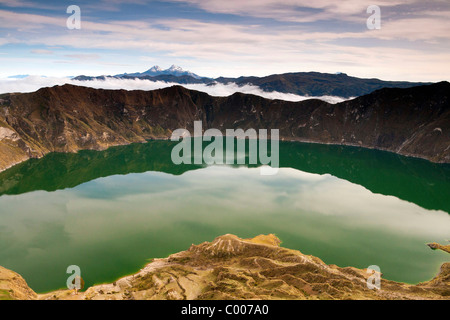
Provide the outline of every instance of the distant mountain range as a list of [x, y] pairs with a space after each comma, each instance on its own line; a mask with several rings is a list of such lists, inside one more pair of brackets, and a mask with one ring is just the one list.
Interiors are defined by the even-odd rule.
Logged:
[[175, 129], [185, 128], [192, 132], [194, 120], [202, 120], [204, 129], [217, 128], [223, 132], [227, 129], [279, 129], [280, 139], [307, 142], [357, 146], [389, 151], [404, 155], [420, 157], [436, 162], [450, 163], [450, 82], [442, 82], [434, 84], [404, 89], [396, 88], [385, 88], [354, 99], [335, 104], [316, 99], [294, 102], [267, 99], [253, 95], [237, 93], [227, 97], [214, 97], [202, 92], [187, 89], [179, 85], [152, 91], [103, 90], [71, 85], [56, 86], [29, 93], [0, 94], [0, 171], [30, 158], [41, 157], [50, 152], [74, 152], [84, 149], [104, 150], [110, 146], [141, 142], [154, 138], [167, 139]]
[[22, 79], [26, 78], [30, 76], [29, 74], [25, 74], [21, 75], [16, 75], [8, 76], [9, 79]]
[[173, 65], [169, 68], [164, 70], [162, 69], [158, 66], [154, 66], [148, 70], [144, 72], [140, 73], [129, 73], [131, 74], [126, 73], [117, 75], [114, 77], [138, 77], [136, 78], [144, 77], [149, 76], [147, 77], [152, 77], [164, 75], [169, 75], [178, 77], [185, 76], [191, 77], [195, 79], [199, 79], [203, 78], [199, 76], [192, 72], [183, 70], [180, 66]]
[[381, 88], [407, 88], [431, 83], [417, 82], [393, 81], [385, 81], [377, 79], [366, 79], [349, 76], [344, 73], [339, 73], [333, 74], [314, 72], [300, 72], [294, 73], [276, 74], [263, 77], [246, 77], [242, 76], [237, 78], [225, 77], [211, 78], [199, 76], [189, 71], [185, 71], [180, 67], [173, 65], [169, 69], [163, 70], [159, 67], [155, 66], [144, 72], [140, 73], [121, 74], [113, 76], [102, 76], [94, 77], [81, 75], [72, 79], [75, 80], [83, 81], [98, 80], [106, 80], [107, 78], [128, 79], [144, 79], [152, 81], [160, 81], [179, 84], [195, 84], [202, 83], [208, 85], [236, 83], [238, 86], [251, 85], [257, 86], [267, 92], [277, 91], [283, 93], [290, 93], [305, 96], [336, 96], [346, 98], [355, 97], [370, 93]]

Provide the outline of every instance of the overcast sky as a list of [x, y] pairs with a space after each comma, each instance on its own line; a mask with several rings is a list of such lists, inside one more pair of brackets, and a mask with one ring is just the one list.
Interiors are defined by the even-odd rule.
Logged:
[[[450, 80], [450, 0], [444, 0], [237, 0], [192, 0], [146, 1], [141, 0], [65, 1], [0, 0], [0, 77], [24, 74], [55, 76], [97, 75], [144, 71], [156, 64], [167, 69], [172, 63], [203, 76], [231, 76], [250, 75], [261, 76], [275, 73], [313, 71], [332, 73], [343, 72], [353, 76], [391, 80], [432, 81]], [[81, 8], [81, 29], [69, 30], [66, 25], [68, 6], [75, 4]], [[378, 5], [381, 10], [381, 30], [368, 30], [366, 22], [371, 14], [366, 12], [368, 5]]]

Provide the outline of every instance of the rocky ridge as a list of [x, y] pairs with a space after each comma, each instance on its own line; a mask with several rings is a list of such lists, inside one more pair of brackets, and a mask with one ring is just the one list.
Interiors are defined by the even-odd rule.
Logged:
[[382, 88], [407, 88], [430, 83], [425, 83], [398, 81], [385, 81], [378, 79], [366, 79], [349, 76], [344, 73], [338, 73], [334, 74], [315, 72], [296, 72], [280, 74], [274, 74], [262, 77], [250, 76], [241, 76], [236, 78], [224, 77], [212, 78], [202, 77], [182, 69], [173, 65], [170, 69], [164, 70], [156, 66], [142, 73], [123, 74], [112, 76], [96, 76], [98, 77], [80, 75], [74, 78], [74, 80], [85, 81], [113, 79], [138, 79], [154, 81], [163, 81], [168, 83], [187, 84], [195, 84], [202, 83], [209, 86], [213, 86], [217, 84], [235, 84], [239, 86], [250, 85], [256, 86], [267, 92], [272, 92], [272, 91], [295, 94], [303, 96], [336, 96], [348, 98], [364, 95]]
[[186, 89], [180, 86], [151, 91], [106, 90], [67, 85], [44, 88], [32, 93], [0, 95], [0, 171], [5, 169], [30, 158], [39, 158], [50, 152], [74, 152], [85, 149], [104, 150], [110, 146], [141, 142], [151, 139], [168, 139], [173, 131], [179, 128], [185, 128], [193, 132], [194, 121], [202, 121], [203, 129], [216, 128], [225, 133], [225, 129], [279, 129], [281, 139], [316, 143], [350, 145], [390, 151], [399, 154], [424, 158], [434, 162], [450, 163], [450, 82], [440, 83], [404, 89], [382, 89], [362, 97], [336, 104], [313, 99], [300, 102], [291, 102], [265, 99], [259, 96], [237, 93], [227, 97], [212, 97], [205, 93]]

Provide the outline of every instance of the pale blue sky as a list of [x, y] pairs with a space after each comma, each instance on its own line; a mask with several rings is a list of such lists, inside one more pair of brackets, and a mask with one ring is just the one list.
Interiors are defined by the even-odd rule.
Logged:
[[[166, 69], [173, 63], [200, 75], [212, 77], [250, 75], [261, 76], [276, 73], [307, 71], [315, 71], [332, 73], [341, 72], [360, 77], [373, 77], [390, 80], [433, 81], [450, 80], [450, 1], [440, 0], [423, 1], [419, 0], [349, 0], [345, 1], [311, 0], [192, 0], [146, 1], [141, 0], [67, 1], [0, 0], [0, 77], [24, 74], [56, 76], [96, 75], [143, 71], [156, 64]], [[367, 30], [367, 8], [371, 3], [381, 7], [381, 30]], [[81, 8], [81, 30], [70, 30], [66, 27], [67, 7], [74, 4]]]

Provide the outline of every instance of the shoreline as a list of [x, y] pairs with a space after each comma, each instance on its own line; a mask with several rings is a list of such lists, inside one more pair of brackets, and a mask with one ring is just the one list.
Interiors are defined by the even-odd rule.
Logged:
[[[345, 143], [319, 142], [310, 140], [300, 139], [301, 138], [296, 139], [280, 137], [280, 142], [298, 143], [311, 144], [333, 146], [339, 146], [357, 148], [369, 150], [374, 150], [383, 152], [387, 152], [398, 156], [424, 160], [434, 164], [445, 165], [450, 165], [450, 160], [449, 162], [439, 161], [434, 161], [426, 157], [417, 154], [401, 153], [393, 151], [384, 148], [380, 148], [358, 145], [360, 144]], [[23, 163], [32, 159], [41, 159], [50, 154], [75, 154], [81, 151], [97, 151], [99, 152], [106, 151], [111, 148], [130, 145], [135, 144], [143, 144], [153, 141], [171, 141], [169, 137], [162, 137], [158, 138], [151, 138], [144, 141], [138, 142], [123, 143], [111, 145], [106, 148], [102, 149], [80, 149], [73, 152], [67, 151], [51, 151], [36, 157], [31, 157], [11, 164], [4, 168], [0, 168], [0, 173], [8, 170], [19, 164]]]

